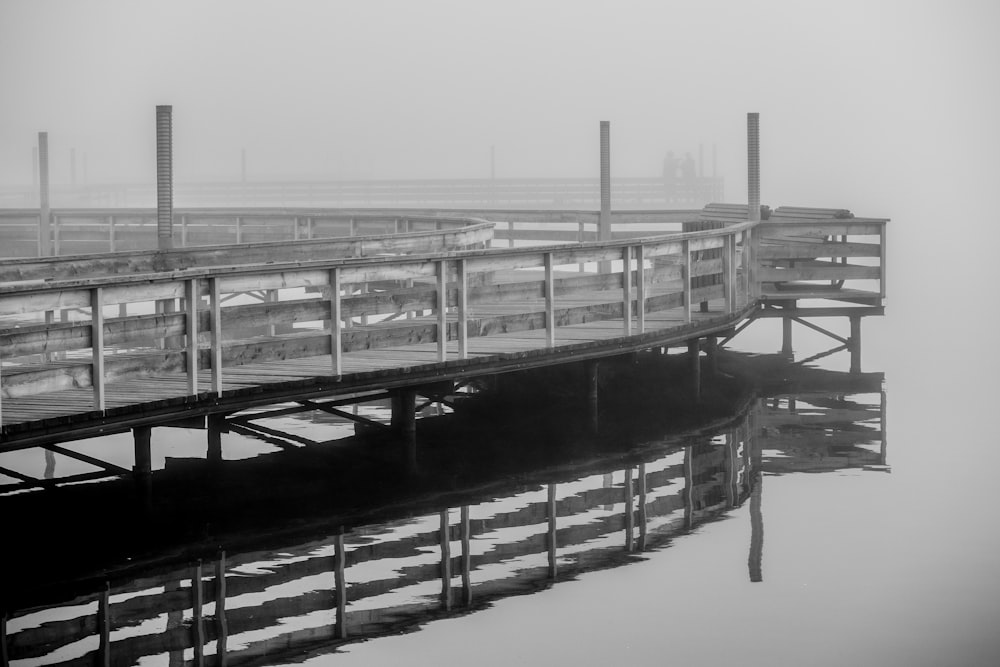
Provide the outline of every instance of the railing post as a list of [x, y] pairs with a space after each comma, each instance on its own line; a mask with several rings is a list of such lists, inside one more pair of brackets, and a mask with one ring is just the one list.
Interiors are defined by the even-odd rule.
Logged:
[[50, 226], [51, 222], [51, 213], [49, 195], [48, 142], [48, 132], [38, 132], [38, 166], [40, 206], [38, 240], [38, 255], [44, 257], [52, 255]]
[[223, 344], [221, 326], [221, 297], [219, 281], [219, 277], [211, 276], [209, 280], [211, 347], [212, 391], [221, 396], [223, 389], [222, 356]]
[[92, 382], [95, 410], [105, 410], [105, 394], [104, 377], [105, 373], [104, 342], [103, 296], [101, 287], [93, 287], [91, 291], [91, 323], [92, 327], [91, 336], [92, 358]]
[[637, 310], [638, 322], [638, 330], [640, 334], [645, 332], [646, 328], [645, 316], [646, 310], [646, 295], [647, 291], [645, 267], [645, 253], [643, 244], [635, 247], [636, 259]]
[[692, 268], [690, 246], [690, 241], [686, 239], [682, 241], [683, 250], [682, 281], [683, 279], [684, 321], [687, 323], [691, 322], [692, 314], [691, 302], [692, 296], [692, 283], [691, 272]]
[[623, 299], [622, 304], [623, 330], [625, 336], [630, 336], [632, 332], [632, 286], [631, 263], [631, 246], [625, 246], [622, 251], [622, 260], [623, 264], [622, 275], [622, 291]]
[[468, 281], [466, 260], [463, 258], [457, 260], [457, 271], [458, 293], [457, 297], [459, 358], [464, 359], [468, 358], [468, 324], [469, 320], [468, 305]]
[[437, 262], [437, 339], [438, 361], [445, 361], [447, 358], [447, 343], [448, 339], [447, 318], [447, 265], [445, 260], [441, 260]]
[[330, 327], [331, 363], [333, 375], [342, 376], [342, 311], [340, 269], [336, 267], [329, 272], [331, 322]]
[[200, 291], [197, 277], [186, 281], [186, 332], [187, 354], [186, 364], [188, 391], [188, 395], [196, 395], [198, 391], [198, 375], [199, 357], [198, 334], [198, 308], [200, 300]]
[[555, 331], [556, 327], [555, 312], [554, 287], [554, 266], [552, 252], [546, 252], [544, 255], [544, 285], [545, 313], [546, 345], [551, 348], [555, 346]]
[[723, 281], [725, 308], [725, 313], [733, 313], [735, 308], [734, 289], [733, 291], [734, 279], [734, 235], [728, 233], [723, 236]]
[[879, 239], [880, 247], [880, 278], [879, 282], [880, 288], [880, 297], [884, 299], [886, 295], [886, 236], [887, 226], [885, 222], [881, 222]]

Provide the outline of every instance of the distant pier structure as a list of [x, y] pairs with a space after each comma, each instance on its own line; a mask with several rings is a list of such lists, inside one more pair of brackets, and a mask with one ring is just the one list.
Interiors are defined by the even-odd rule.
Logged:
[[[245, 177], [229, 182], [177, 182], [174, 187], [174, 199], [192, 207], [237, 206], [410, 207], [523, 208], [548, 210], [559, 209], [597, 209], [600, 205], [600, 178], [501, 178], [261, 181], [249, 180]], [[611, 183], [611, 197], [615, 209], [652, 209], [699, 208], [710, 202], [725, 201], [723, 177], [694, 175], [670, 177], [662, 175], [647, 177], [613, 177]], [[52, 184], [52, 200], [62, 207], [143, 207], [156, 198], [155, 184]], [[0, 208], [38, 207], [38, 186], [0, 186]]]

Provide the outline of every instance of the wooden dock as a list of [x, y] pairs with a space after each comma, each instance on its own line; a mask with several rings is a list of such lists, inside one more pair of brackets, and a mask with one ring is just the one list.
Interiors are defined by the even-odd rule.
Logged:
[[[494, 226], [483, 217], [423, 216], [419, 225], [396, 215], [388, 233], [331, 239], [308, 239], [142, 253], [115, 253], [6, 261], [0, 269], [0, 452], [212, 414], [225, 414], [280, 401], [399, 389], [618, 354], [727, 336], [754, 317], [862, 316], [883, 314], [886, 220], [839, 217], [826, 210], [796, 209], [765, 223], [737, 222], [716, 208], [703, 211], [700, 219], [718, 222], [714, 229], [657, 234], [651, 213], [643, 220], [642, 235], [608, 241], [561, 242], [527, 247], [490, 248]], [[676, 229], [676, 216], [662, 215], [664, 229]]]

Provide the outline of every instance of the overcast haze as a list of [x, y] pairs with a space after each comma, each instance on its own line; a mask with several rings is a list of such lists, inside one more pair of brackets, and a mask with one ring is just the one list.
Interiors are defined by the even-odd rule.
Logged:
[[613, 170], [616, 175], [657, 176], [665, 150], [696, 153], [704, 143], [707, 174], [714, 142], [731, 201], [745, 197], [745, 112], [761, 112], [764, 202], [878, 206], [879, 193], [903, 169], [964, 169], [969, 159], [997, 160], [997, 4], [989, 2], [765, 2], [162, 2], [0, 0], [0, 147], [0, 176], [6, 184], [31, 183], [31, 150], [39, 130], [50, 132], [53, 183], [69, 182], [69, 148], [76, 148], [80, 180], [86, 152], [88, 182], [153, 182], [154, 105], [174, 105], [175, 180], [239, 179], [241, 147], [247, 150], [250, 179], [489, 177], [491, 146], [496, 146], [497, 176], [596, 176], [598, 120], [611, 120]]

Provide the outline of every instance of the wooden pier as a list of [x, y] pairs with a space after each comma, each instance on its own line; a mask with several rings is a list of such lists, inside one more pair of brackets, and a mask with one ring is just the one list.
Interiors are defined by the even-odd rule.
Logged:
[[[319, 238], [300, 210], [290, 216], [287, 241], [9, 260], [0, 267], [0, 380], [1, 452], [183, 420], [199, 419], [277, 402], [349, 397], [376, 391], [396, 392], [400, 412], [411, 412], [416, 394], [427, 385], [668, 346], [688, 346], [694, 363], [720, 339], [725, 340], [757, 317], [781, 317], [817, 328], [805, 318], [841, 316], [852, 318], [852, 337], [833, 336], [860, 362], [860, 318], [882, 314], [885, 294], [885, 219], [856, 218], [845, 211], [779, 208], [766, 222], [747, 221], [747, 206], [710, 206], [696, 214], [649, 212], [618, 224], [612, 241], [576, 240], [590, 221], [569, 212], [537, 214], [538, 223], [488, 220], [495, 212], [418, 216], [405, 212], [356, 213], [338, 218], [355, 234], [379, 220], [384, 233]], [[533, 246], [500, 248], [493, 240], [498, 226], [513, 246], [522, 230]], [[677, 232], [680, 218], [710, 229]], [[0, 470], [31, 485], [38, 482], [10, 470]], [[99, 223], [115, 238], [106, 218]]]

